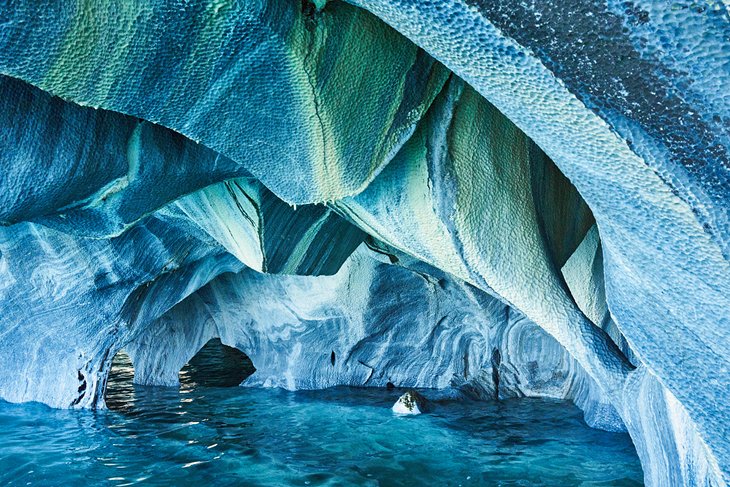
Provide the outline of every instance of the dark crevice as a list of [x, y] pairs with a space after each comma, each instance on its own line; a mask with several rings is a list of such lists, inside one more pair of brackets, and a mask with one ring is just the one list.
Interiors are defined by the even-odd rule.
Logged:
[[370, 371], [367, 378], [366, 379], [363, 383], [363, 385], [367, 385], [375, 374], [375, 370], [373, 367], [366, 363], [358, 359], [358, 363], [370, 369]]
[[464, 362], [464, 368], [463, 375], [464, 379], [468, 379], [469, 363], [469, 357], [468, 350], [464, 352], [463, 360]]
[[303, 15], [308, 18], [312, 18], [316, 14], [317, 8], [316, 10], [316, 5], [312, 2], [308, 0], [301, 0], [301, 10]]
[[500, 379], [499, 370], [501, 362], [501, 353], [498, 348], [494, 347], [492, 351], [491, 361], [492, 369], [492, 378], [494, 386], [495, 395], [495, 399], [499, 401], [499, 387]]
[[364, 242], [369, 249], [377, 253], [388, 257], [391, 264], [397, 264], [399, 261], [398, 257], [392, 254], [387, 252], [379, 247], [375, 240], [370, 236], [368, 235]]
[[80, 384], [77, 390], [79, 394], [74, 400], [71, 404], [71, 407], [78, 405], [82, 401], [85, 396], [87, 388], [87, 382], [84, 374], [80, 369], [77, 373], [77, 378]]

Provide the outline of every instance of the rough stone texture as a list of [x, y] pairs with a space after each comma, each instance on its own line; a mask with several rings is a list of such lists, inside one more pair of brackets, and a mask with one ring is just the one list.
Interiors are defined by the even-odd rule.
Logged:
[[169, 127], [243, 164], [265, 184], [277, 188], [277, 194], [289, 203], [321, 202], [356, 193], [373, 178], [414, 127], [447, 76], [445, 68], [372, 15], [341, 2], [316, 14], [297, 1], [267, 2], [201, 3], [159, 2], [95, 2], [92, 7], [81, 1], [59, 2], [3, 1], [0, 5], [0, 73], [21, 78], [49, 92], [83, 105], [113, 110]]
[[286, 276], [261, 274], [248, 269], [218, 277], [140, 331], [124, 347], [134, 362], [136, 383], [177, 386], [179, 371], [209, 339], [220, 337], [221, 341], [246, 353], [257, 369], [243, 384], [247, 386], [282, 387], [290, 390], [322, 388], [341, 385], [386, 387], [389, 382], [399, 387], [436, 388], [447, 394], [489, 399], [515, 397], [546, 397], [573, 400], [586, 411], [586, 420], [592, 425], [611, 430], [623, 430], [623, 423], [597, 386], [557, 342], [529, 320], [494, 297], [430, 267], [401, 255], [397, 267], [376, 254], [362, 246], [334, 276]]
[[[728, 102], [726, 92], [715, 88], [726, 79], [730, 45], [726, 36], [730, 23], [726, 4], [716, 1], [700, 4], [652, 2], [489, 2], [452, 0], [445, 2], [367, 0], [355, 2], [375, 13], [460, 75], [541, 146], [583, 195], [597, 220], [604, 253], [607, 299], [615, 321], [640, 359], [685, 407], [724, 473], [713, 472], [711, 482], [724, 484], [730, 480], [730, 453], [727, 391], [730, 375], [727, 353], [730, 285], [728, 205]], [[689, 471], [685, 483], [702, 483]]]
[[0, 76], [0, 139], [4, 147], [13, 148], [0, 154], [0, 168], [3, 174], [0, 196], [0, 222], [5, 225], [27, 221], [36, 221], [69, 233], [93, 237], [116, 236], [132, 226], [143, 217], [181, 196], [228, 178], [249, 175], [241, 165], [172, 131], [133, 117], [71, 104], [16, 79]]
[[410, 390], [404, 393], [396, 402], [393, 406], [392, 409], [394, 413], [402, 415], [417, 415], [426, 412], [426, 399], [416, 391]]
[[[533, 167], [550, 163], [525, 135], [483, 98], [456, 78], [452, 78], [414, 135], [373, 183], [359, 195], [336, 203], [338, 208], [355, 223], [388, 244], [453, 274], [481, 288], [496, 293], [555, 337], [610, 394], [617, 394], [631, 366], [606, 335], [585, 317], [571, 298], [558, 270], [561, 262], [552, 261], [549, 221], [539, 218], [539, 211], [550, 211], [531, 188]], [[564, 220], [583, 213], [582, 201], [577, 197], [578, 206], [565, 212]], [[573, 234], [570, 252], [580, 244], [584, 232]], [[565, 192], [576, 191], [566, 183]], [[554, 197], [556, 204], [562, 203], [560, 198]]]
[[[730, 480], [730, 78], [727, 4], [618, 0], [524, 2], [518, 0], [353, 0], [371, 13], [342, 2], [0, 2], [0, 397], [12, 401], [38, 400], [60, 408], [98, 406], [111, 356], [123, 345], [135, 349], [139, 381], [173, 384], [181, 361], [214, 335], [250, 354], [260, 369], [249, 381], [292, 388], [364, 383], [392, 375], [405, 385], [441, 387], [484, 396], [543, 395], [570, 398], [585, 409], [588, 423], [615, 430], [625, 423], [643, 460], [648, 485], [724, 485]], [[382, 257], [377, 264], [363, 249], [347, 259], [363, 240]], [[162, 359], [149, 347], [164, 342], [170, 356]], [[399, 358], [404, 349], [416, 357], [410, 363]], [[412, 339], [427, 340], [414, 352]], [[257, 292], [277, 298], [267, 304]], [[369, 365], [347, 361], [348, 353]]]
[[242, 265], [204, 234], [185, 221], [176, 223], [151, 218], [116, 239], [107, 240], [79, 238], [33, 224], [20, 224], [0, 230], [0, 300], [3, 304], [2, 331], [0, 335], [0, 388], [3, 399], [14, 402], [41, 401], [56, 407], [91, 407], [103, 404], [102, 391], [116, 342], [124, 337], [137, 320], [160, 313], [219, 273], [239, 269]]

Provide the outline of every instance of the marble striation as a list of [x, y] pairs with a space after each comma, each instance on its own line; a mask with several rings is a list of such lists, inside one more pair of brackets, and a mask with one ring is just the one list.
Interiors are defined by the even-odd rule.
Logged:
[[210, 2], [32, 2], [0, 0], [0, 398], [13, 402], [40, 401], [55, 407], [103, 407], [103, 390], [113, 355], [124, 347], [134, 359], [137, 383], [175, 385], [180, 368], [213, 336], [247, 353], [258, 370], [243, 385], [302, 389], [345, 384], [436, 388], [443, 394], [487, 399], [530, 396], [571, 399], [593, 427], [629, 431], [640, 455], [647, 485], [727, 485], [730, 481], [730, 332], [730, 134], [728, 8], [719, 0], [697, 3], [610, 0], [566, 1], [399, 0]]

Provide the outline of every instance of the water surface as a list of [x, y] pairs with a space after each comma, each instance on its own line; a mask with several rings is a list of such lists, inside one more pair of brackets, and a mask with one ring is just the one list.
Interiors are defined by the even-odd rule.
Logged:
[[396, 417], [389, 409], [402, 390], [342, 388], [308, 392], [204, 386], [184, 370], [182, 389], [140, 387], [131, 385], [131, 368], [118, 355], [116, 372], [109, 386], [107, 398], [114, 411], [57, 411], [38, 404], [13, 405], [0, 402], [0, 484], [19, 485], [231, 485], [271, 486], [330, 485], [414, 486], [433, 485], [548, 486], [641, 486], [642, 472], [629, 436], [598, 431], [585, 426], [580, 411], [567, 402], [527, 399], [496, 402], [449, 402], [437, 404], [431, 414], [414, 417]]

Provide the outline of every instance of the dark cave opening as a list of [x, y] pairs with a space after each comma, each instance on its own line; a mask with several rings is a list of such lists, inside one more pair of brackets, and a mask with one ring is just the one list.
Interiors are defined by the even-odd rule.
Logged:
[[127, 411], [135, 404], [131, 400], [134, 396], [134, 368], [131, 359], [125, 350], [120, 350], [113, 358], [104, 393], [105, 404], [109, 409], [117, 411]]
[[179, 376], [181, 386], [192, 387], [196, 386], [209, 387], [234, 387], [239, 385], [256, 370], [250, 358], [244, 353], [236, 348], [224, 345], [219, 338], [213, 338], [206, 343], [180, 371]]
[[[218, 337], [208, 341], [181, 369], [178, 376], [181, 390], [189, 390], [201, 387], [234, 387], [239, 385], [256, 370], [251, 360], [246, 354], [235, 348], [224, 345]], [[113, 358], [104, 394], [106, 404], [109, 409], [124, 412], [133, 407], [135, 402], [135, 387], [157, 387], [155, 386], [141, 386], [134, 383], [135, 370], [131, 358], [124, 350], [120, 350]], [[160, 386], [160, 394], [165, 396], [171, 388]], [[145, 397], [149, 396], [148, 392]]]

